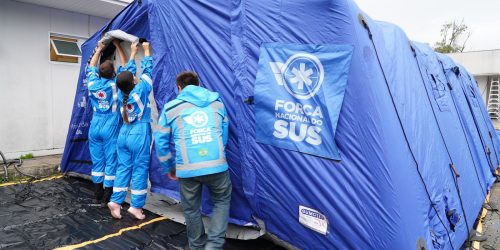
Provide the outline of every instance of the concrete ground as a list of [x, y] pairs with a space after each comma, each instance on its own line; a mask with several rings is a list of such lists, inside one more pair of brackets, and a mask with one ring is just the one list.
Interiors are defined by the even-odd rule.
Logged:
[[500, 130], [500, 120], [494, 119], [492, 119], [493, 124], [495, 129], [498, 130]]
[[[62, 155], [51, 155], [49, 156], [43, 156], [37, 157], [30, 159], [25, 159], [19, 169], [23, 172], [27, 174], [39, 177], [44, 177], [49, 176], [60, 171], [59, 170]], [[13, 180], [24, 177], [22, 174], [15, 170], [14, 166], [11, 165], [8, 169], [9, 180]], [[3, 178], [5, 174], [4, 173], [3, 164], [0, 159], [0, 178]]]
[[[500, 213], [498, 210], [496, 211], [489, 210], [484, 220], [484, 225], [483, 230], [484, 234], [488, 239], [480, 244], [480, 249], [489, 250], [500, 249]], [[489, 204], [493, 210], [500, 209], [500, 183], [495, 183], [491, 190], [490, 200]]]

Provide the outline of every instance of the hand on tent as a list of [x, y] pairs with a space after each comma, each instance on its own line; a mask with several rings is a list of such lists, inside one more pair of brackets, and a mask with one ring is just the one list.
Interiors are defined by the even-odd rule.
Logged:
[[101, 51], [105, 48], [105, 46], [103, 42], [99, 42], [97, 48], [100, 52]]
[[104, 43], [100, 42], [99, 42], [96, 49], [94, 54], [93, 54], [91, 59], [89, 63], [89, 66], [94, 67], [97, 65], [100, 55], [102, 51], [105, 47]]
[[137, 43], [132, 43], [131, 45], [131, 49], [130, 60], [134, 60], [138, 50], [138, 43], [136, 42]]
[[134, 43], [132, 43], [131, 46], [131, 53], [137, 53], [139, 44], [136, 42]]

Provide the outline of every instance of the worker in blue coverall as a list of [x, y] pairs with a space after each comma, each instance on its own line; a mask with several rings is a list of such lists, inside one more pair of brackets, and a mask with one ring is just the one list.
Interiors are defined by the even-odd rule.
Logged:
[[[120, 130], [117, 143], [118, 157], [118, 165], [111, 200], [108, 204], [111, 214], [114, 218], [121, 219], [121, 206], [127, 194], [130, 182], [131, 182], [131, 205], [128, 212], [138, 219], [145, 219], [142, 209], [146, 201], [148, 182], [148, 174], [150, 162], [150, 150], [152, 137], [150, 124], [151, 120], [151, 110], [148, 97], [153, 89], [152, 75], [153, 61], [150, 55], [150, 46], [148, 42], [142, 43], [145, 56], [141, 63], [142, 72], [140, 78], [137, 83], [135, 76], [135, 69], [121, 72], [117, 77], [116, 83], [121, 92], [122, 107], [121, 110], [123, 120], [123, 124]], [[133, 43], [131, 49], [131, 57], [136, 55], [139, 44]]]
[[[115, 82], [115, 69], [111, 60], [106, 60], [98, 67], [96, 66], [102, 51], [105, 47], [103, 43], [99, 43], [95, 52], [91, 59], [86, 71], [86, 75], [89, 97], [93, 110], [93, 115], [89, 131], [89, 149], [93, 165], [91, 174], [95, 187], [95, 197], [98, 202], [108, 203], [112, 192], [113, 182], [115, 178], [115, 174], [117, 163], [116, 142], [121, 121], [118, 109], [118, 93]], [[118, 40], [114, 40], [113, 43], [117, 50], [120, 60], [121, 65], [118, 70], [118, 73], [124, 70], [126, 66], [126, 58]]]
[[[157, 155], [165, 173], [172, 179], [178, 179], [180, 184], [181, 203], [186, 221], [189, 249], [193, 250], [200, 249], [222, 249], [225, 241], [225, 233], [227, 228], [232, 187], [225, 154], [225, 148], [228, 138], [228, 117], [223, 103], [218, 94], [199, 86], [199, 78], [195, 72], [187, 71], [178, 75], [176, 81], [179, 92], [177, 98], [167, 103], [159, 115], [158, 128], [154, 135]], [[210, 192], [211, 199], [214, 205], [208, 235], [205, 231], [200, 211], [202, 189], [202, 185], [206, 185]], [[175, 160], [172, 156], [170, 144], [172, 140], [175, 145]]]

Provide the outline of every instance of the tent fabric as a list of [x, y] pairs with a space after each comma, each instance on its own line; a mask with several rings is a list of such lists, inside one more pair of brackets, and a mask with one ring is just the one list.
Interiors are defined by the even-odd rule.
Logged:
[[101, 42], [107, 45], [108, 44], [114, 39], [118, 39], [132, 43], [140, 41], [139, 40], [139, 38], [135, 36], [129, 34], [120, 30], [112, 30], [107, 32], [106, 32], [99, 42]]
[[[186, 69], [198, 71], [203, 86], [220, 93], [230, 116], [230, 132], [227, 154], [234, 189], [231, 206], [231, 223], [256, 227], [259, 220], [268, 232], [299, 248], [306, 249], [353, 248], [358, 249], [411, 249], [423, 241], [428, 249], [459, 249], [465, 241], [481, 208], [484, 199], [494, 180], [493, 172], [499, 164], [500, 145], [473, 77], [462, 67], [444, 55], [437, 54], [428, 46], [410, 41], [401, 29], [391, 24], [372, 20], [350, 0], [281, 1], [273, 2], [255, 0], [205, 1], [134, 1], [82, 46], [82, 62], [86, 62], [103, 33], [117, 29], [151, 41], [154, 53], [154, 95], [158, 109], [176, 96], [175, 75]], [[327, 138], [337, 146], [340, 160], [333, 160], [257, 142], [256, 128], [261, 122], [256, 116], [256, 105], [252, 101], [255, 94], [261, 48], [269, 43], [317, 46], [330, 45], [352, 46], [352, 53], [342, 103], [330, 108], [340, 108], [334, 137]], [[71, 122], [62, 164], [62, 171], [89, 174], [91, 165], [86, 138], [92, 110], [85, 98], [84, 64], [82, 64]], [[177, 183], [161, 175], [161, 168], [153, 151], [150, 171], [151, 191], [178, 198]], [[210, 215], [211, 203], [205, 194], [202, 212]], [[277, 84], [273, 76], [269, 76], [269, 84]]]

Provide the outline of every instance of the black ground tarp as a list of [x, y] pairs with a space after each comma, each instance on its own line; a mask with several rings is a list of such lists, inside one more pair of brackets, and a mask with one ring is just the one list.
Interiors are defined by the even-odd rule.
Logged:
[[[123, 220], [116, 220], [112, 219], [107, 208], [94, 204], [93, 199], [92, 182], [75, 178], [59, 178], [61, 179], [50, 180], [27, 184], [19, 184], [0, 187], [0, 249], [51, 249], [57, 247], [77, 244], [101, 238], [107, 235], [116, 233], [122, 229], [140, 225], [151, 220], [159, 218], [159, 216], [145, 210], [146, 219], [142, 221], [135, 220], [123, 210]], [[187, 243], [186, 233], [184, 225], [168, 220], [159, 220], [159, 221], [145, 225], [140, 228], [126, 231], [120, 235], [108, 238], [99, 242], [86, 245], [84, 249], [182, 249]], [[247, 241], [228, 240], [224, 249], [281, 249], [270, 242], [259, 239]], [[124, 203], [124, 210], [129, 206]]]

